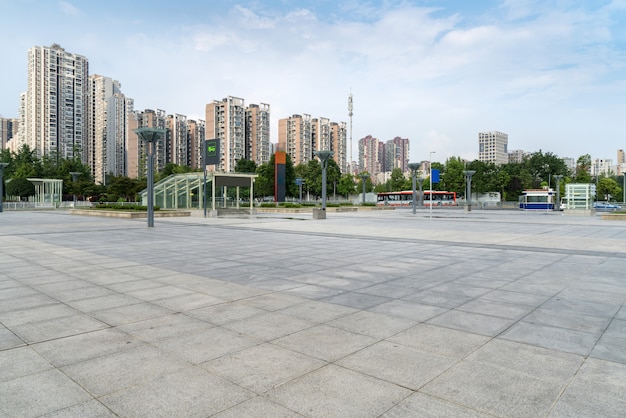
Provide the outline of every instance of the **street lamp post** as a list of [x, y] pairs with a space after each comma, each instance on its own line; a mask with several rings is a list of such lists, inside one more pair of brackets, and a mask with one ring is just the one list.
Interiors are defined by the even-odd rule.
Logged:
[[423, 183], [425, 179], [421, 175], [417, 177], [417, 180], [419, 188], [419, 196], [418, 205], [420, 208], [420, 210], [423, 206], [423, 199], [424, 195], [423, 190]]
[[3, 212], [3, 192], [4, 194], [3, 187], [3, 174], [4, 170], [8, 165], [8, 163], [0, 163], [0, 212]]
[[432, 151], [430, 152], [429, 153], [429, 163], [430, 183], [430, 199], [429, 219], [432, 219], [432, 212], [433, 200], [432, 187], [433, 189], [432, 182], [432, 154], [436, 153], [436, 151]]
[[302, 204], [302, 189], [303, 183], [306, 181], [302, 178], [296, 178], [295, 182], [299, 187], [299, 203]]
[[366, 181], [369, 176], [369, 174], [368, 174], [363, 173], [358, 176], [361, 178], [362, 182], [362, 204], [364, 205], [366, 201], [365, 199], [366, 193]]
[[623, 204], [626, 205], [626, 171], [624, 171], [623, 175], [624, 179], [623, 184]]
[[466, 199], [467, 205], [466, 207], [468, 212], [471, 211], [471, 188], [472, 176], [477, 172], [473, 170], [465, 170], [463, 172], [466, 178]]
[[314, 151], [314, 155], [318, 157], [321, 163], [322, 167], [322, 211], [326, 212], [326, 172], [328, 164], [328, 160], [332, 157], [334, 153], [333, 151], [322, 150], [320, 151]]
[[160, 136], [165, 134], [165, 130], [156, 128], [143, 127], [134, 130], [138, 137], [147, 144], [146, 152], [148, 157], [147, 176], [147, 209], [148, 227], [154, 227], [154, 182], [153, 178], [154, 164], [155, 143], [159, 138]]
[[554, 210], [556, 210], [560, 211], [560, 202], [561, 204], [560, 195], [560, 181], [563, 177], [563, 175], [555, 175], [554, 178], [556, 182], [556, 200]]
[[72, 180], [73, 184], [72, 183], [73, 195], [73, 207], [75, 208], [77, 203], [76, 188], [76, 183], [78, 176], [82, 173], [78, 172], [72, 172], [68, 173], [72, 176]]
[[416, 196], [416, 180], [417, 172], [420, 168], [420, 164], [418, 163], [409, 163], [408, 166], [411, 171], [412, 177], [412, 199], [413, 213], [415, 216], [416, 212], [417, 201]]

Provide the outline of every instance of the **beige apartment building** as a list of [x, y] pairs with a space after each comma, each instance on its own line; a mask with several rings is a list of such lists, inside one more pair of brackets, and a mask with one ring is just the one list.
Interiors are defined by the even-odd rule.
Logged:
[[312, 119], [310, 115], [306, 114], [300, 115], [295, 114], [290, 117], [279, 120], [278, 133], [278, 149], [284, 151], [290, 156], [293, 165], [306, 164], [313, 158], [313, 144], [311, 139], [312, 135], [311, 131], [312, 127], [311, 123]]
[[[147, 109], [143, 111], [135, 111], [127, 113], [127, 133], [126, 152], [127, 176], [133, 178], [143, 177], [147, 175], [146, 144], [140, 140], [134, 130], [141, 127], [148, 127], [166, 130], [167, 126], [167, 119], [165, 111], [159, 109], [155, 110]], [[167, 143], [166, 135], [162, 135], [155, 144], [154, 165], [155, 172], [162, 171], [167, 162]]]
[[369, 135], [359, 140], [359, 161], [360, 171], [369, 173], [372, 178], [373, 178], [381, 172], [381, 165], [379, 155], [379, 140]]
[[257, 166], [269, 162], [271, 156], [270, 135], [270, 105], [263, 103], [258, 104], [251, 104], [246, 108], [245, 115], [246, 119], [245, 126], [246, 159], [250, 160], [255, 162]]
[[347, 165], [346, 155], [347, 149], [347, 131], [345, 122], [332, 122], [327, 118], [312, 118], [307, 114], [300, 115], [294, 114], [290, 118], [279, 119], [278, 148], [285, 151], [290, 157], [294, 165], [305, 164], [314, 158], [314, 151], [327, 150], [333, 151], [333, 158], [339, 167], [342, 173], [346, 173]]

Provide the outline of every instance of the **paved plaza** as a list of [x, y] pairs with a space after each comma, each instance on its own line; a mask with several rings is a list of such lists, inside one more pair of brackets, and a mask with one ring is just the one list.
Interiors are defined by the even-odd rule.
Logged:
[[399, 210], [329, 213], [326, 220], [311, 220], [311, 214], [261, 214], [245, 219], [200, 217], [156, 219], [154, 229], [141, 220], [75, 216], [65, 211], [0, 213], [0, 417], [547, 417], [625, 417], [626, 411], [626, 222], [551, 213], [528, 213], [511, 210], [445, 210], [423, 211]]

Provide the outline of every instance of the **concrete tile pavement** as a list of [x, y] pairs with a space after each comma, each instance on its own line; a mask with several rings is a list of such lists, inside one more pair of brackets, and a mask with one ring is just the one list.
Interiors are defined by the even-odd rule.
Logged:
[[626, 408], [626, 224], [595, 219], [508, 211], [434, 211], [433, 219], [406, 211], [329, 214], [326, 220], [314, 221], [305, 215], [262, 215], [248, 219], [206, 219], [197, 217], [157, 220], [153, 229], [138, 221], [72, 216], [64, 212], [3, 212], [0, 221], [0, 416], [291, 416], [506, 416], [621, 416]]

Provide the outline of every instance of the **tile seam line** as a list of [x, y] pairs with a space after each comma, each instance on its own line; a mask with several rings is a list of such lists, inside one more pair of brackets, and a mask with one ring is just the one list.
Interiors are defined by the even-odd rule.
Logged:
[[[301, 231], [272, 230], [269, 232], [291, 235], [303, 235], [360, 240], [385, 241], [396, 242], [415, 243], [431, 245], [452, 246], [467, 248], [475, 248], [530, 252], [537, 252], [570, 255], [582, 255], [598, 257], [619, 258], [626, 258], [626, 253], [611, 252], [603, 251], [577, 250], [554, 248], [497, 244], [486, 244], [466, 242], [442, 241], [436, 240], [416, 239], [393, 237], [381, 237], [369, 235], [341, 234], [321, 232]], [[254, 228], [233, 226], [211, 225], [210, 228], [227, 229], [244, 231], [267, 232], [267, 230], [262, 228]]]

